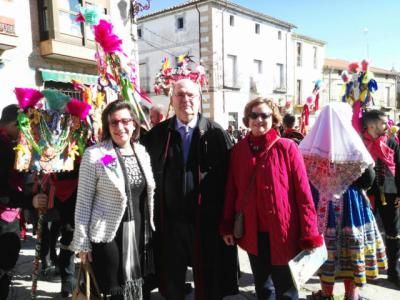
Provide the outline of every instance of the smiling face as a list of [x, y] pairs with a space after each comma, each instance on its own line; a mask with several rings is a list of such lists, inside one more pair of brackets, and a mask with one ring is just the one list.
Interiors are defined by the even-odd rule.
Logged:
[[188, 79], [183, 79], [176, 83], [173, 91], [172, 100], [172, 105], [174, 109], [175, 113], [177, 117], [182, 123], [186, 124], [190, 122], [198, 112], [199, 110], [200, 101], [199, 86], [195, 84], [195, 83]]
[[249, 115], [249, 128], [253, 136], [260, 136], [266, 134], [272, 127], [272, 111], [269, 106], [265, 103], [264, 103], [253, 106]]
[[116, 111], [109, 115], [108, 119], [110, 135], [114, 143], [118, 145], [119, 147], [123, 148], [129, 145], [133, 133], [136, 125], [128, 109], [122, 109]]

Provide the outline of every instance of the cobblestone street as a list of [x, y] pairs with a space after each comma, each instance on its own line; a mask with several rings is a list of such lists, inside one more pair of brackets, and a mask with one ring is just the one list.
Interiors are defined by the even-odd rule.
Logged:
[[[32, 263], [34, 255], [34, 247], [35, 241], [29, 234], [27, 240], [23, 242], [19, 260], [17, 264], [12, 286], [8, 300], [27, 300], [31, 299], [30, 293], [31, 285], [31, 275]], [[385, 280], [386, 275], [381, 275], [380, 278], [373, 283], [368, 284], [362, 291], [362, 295], [365, 299], [374, 300], [396, 300], [400, 299], [400, 291], [392, 284]], [[240, 294], [223, 299], [225, 300], [256, 299], [254, 295], [254, 290], [253, 279], [246, 253], [240, 250], [240, 259], [242, 274], [240, 281]], [[63, 299], [60, 295], [60, 287], [61, 285], [59, 276], [53, 276], [53, 279], [46, 281], [39, 280], [38, 285], [38, 299]], [[306, 299], [306, 296], [319, 289], [319, 282], [317, 277], [313, 277], [300, 292], [301, 299]], [[338, 295], [337, 299], [343, 299], [344, 291], [343, 284], [338, 284], [335, 288], [335, 295]], [[163, 298], [155, 291], [153, 291], [152, 300], [162, 300]], [[193, 294], [186, 296], [186, 300], [194, 299]]]

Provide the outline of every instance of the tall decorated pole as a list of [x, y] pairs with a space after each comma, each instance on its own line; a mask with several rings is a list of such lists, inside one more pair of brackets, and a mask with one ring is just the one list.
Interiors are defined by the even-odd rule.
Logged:
[[[112, 20], [118, 20], [113, 24], [104, 18], [100, 18], [97, 12], [97, 8], [94, 6], [81, 7], [77, 20], [91, 26], [94, 33], [96, 44], [96, 57], [99, 75], [99, 84], [100, 88], [109, 89], [119, 98], [131, 103], [138, 119], [149, 128], [149, 124], [143, 111], [140, 103], [142, 99], [151, 103], [151, 99], [142, 92], [139, 85], [137, 47], [135, 39], [136, 34], [135, 15], [142, 10], [149, 8], [150, 1], [146, 1], [144, 4], [137, 1], [131, 1], [129, 6], [123, 11], [110, 11]], [[97, 18], [92, 17], [97, 15]], [[126, 24], [130, 25], [128, 28]]]

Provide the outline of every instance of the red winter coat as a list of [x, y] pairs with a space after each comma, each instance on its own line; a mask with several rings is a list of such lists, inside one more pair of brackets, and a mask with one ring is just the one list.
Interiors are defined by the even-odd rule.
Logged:
[[[253, 186], [264, 190], [255, 192], [255, 188], [250, 190], [244, 210], [244, 236], [237, 242], [241, 248], [254, 255], [258, 255], [258, 234], [257, 211], [255, 198], [257, 194], [265, 199], [265, 216], [268, 220], [271, 256], [272, 265], [285, 265], [302, 249], [309, 249], [322, 245], [322, 237], [318, 234], [316, 213], [305, 168], [303, 160], [296, 144], [288, 139], [280, 138], [271, 148], [263, 162], [258, 169]], [[229, 174], [227, 183], [223, 217], [220, 227], [221, 235], [232, 234], [234, 218], [235, 213], [241, 210], [243, 206], [244, 196], [255, 166], [255, 159], [250, 149], [247, 137], [235, 145], [231, 153]], [[266, 136], [267, 144], [276, 138], [275, 130], [270, 130]]]

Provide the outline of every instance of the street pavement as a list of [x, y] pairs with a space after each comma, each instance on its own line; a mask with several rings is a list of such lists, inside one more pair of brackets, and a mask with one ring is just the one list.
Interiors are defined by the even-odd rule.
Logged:
[[[30, 299], [32, 262], [34, 257], [34, 249], [35, 241], [29, 233], [26, 241], [22, 241], [22, 248], [19, 259], [16, 266], [13, 281], [8, 300], [26, 300]], [[382, 275], [375, 281], [370, 283], [363, 289], [361, 293], [364, 299], [373, 300], [400, 300], [400, 290], [396, 288], [393, 284], [385, 280], [386, 276]], [[255, 300], [253, 280], [246, 252], [240, 251], [240, 264], [242, 275], [240, 281], [240, 294], [224, 298], [224, 300]], [[38, 288], [37, 299], [54, 299], [58, 300], [65, 299], [60, 296], [61, 283], [59, 276], [53, 274], [52, 278], [46, 281], [38, 280]], [[301, 299], [305, 299], [311, 292], [319, 290], [319, 281], [317, 277], [312, 277], [300, 292]], [[343, 299], [344, 291], [342, 283], [336, 284], [334, 294], [339, 296], [334, 299]], [[152, 294], [152, 300], [161, 300], [163, 299], [156, 290]], [[193, 293], [187, 296], [185, 300], [194, 300]], [[188, 275], [189, 282], [191, 278], [191, 273], [189, 269]], [[76, 260], [77, 268], [79, 262]]]

